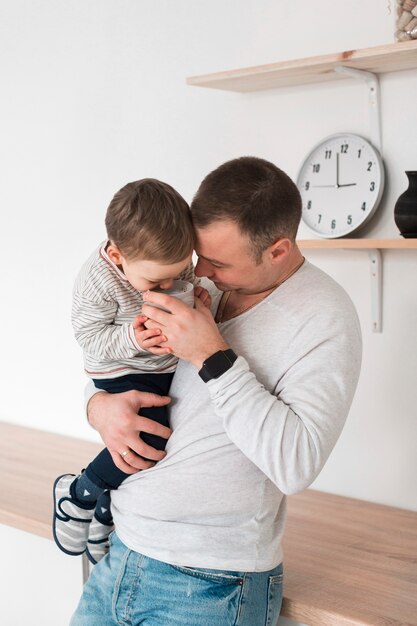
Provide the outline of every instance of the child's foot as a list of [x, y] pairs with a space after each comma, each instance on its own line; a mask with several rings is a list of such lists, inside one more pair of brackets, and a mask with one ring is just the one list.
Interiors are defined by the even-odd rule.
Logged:
[[54, 504], [53, 533], [55, 541], [59, 548], [68, 555], [80, 555], [84, 553], [86, 548], [89, 530], [89, 526], [93, 517], [95, 507], [95, 503], [81, 503], [74, 498], [72, 493], [71, 486], [77, 477], [70, 474], [65, 474], [57, 478], [54, 484]]
[[89, 526], [88, 540], [86, 550], [86, 554], [91, 563], [95, 564], [105, 556], [109, 549], [109, 536], [114, 528], [113, 520], [110, 510], [110, 495], [108, 490], [99, 497], [93, 518]]
[[100, 536], [102, 537], [101, 541], [95, 541], [88, 539], [86, 550], [86, 554], [90, 562], [95, 565], [99, 561], [109, 552], [109, 536], [115, 527], [112, 523], [110, 526], [104, 525], [97, 521], [94, 517], [90, 525], [94, 531], [94, 536]]

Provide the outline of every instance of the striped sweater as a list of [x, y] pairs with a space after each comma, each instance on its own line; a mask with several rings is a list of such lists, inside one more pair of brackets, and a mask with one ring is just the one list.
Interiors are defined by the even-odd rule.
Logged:
[[[143, 303], [143, 294], [135, 289], [128, 281], [125, 276], [109, 258], [105, 250], [107, 242], [103, 242], [94, 252], [82, 267], [74, 285], [72, 313], [72, 323], [76, 339], [83, 350], [85, 371], [89, 377], [99, 379], [114, 378], [128, 374], [145, 372], [166, 373], [175, 371], [178, 359], [173, 355], [154, 355], [142, 349], [136, 341], [133, 330], [132, 321], [141, 311]], [[191, 264], [178, 278], [196, 283], [192, 264]]]

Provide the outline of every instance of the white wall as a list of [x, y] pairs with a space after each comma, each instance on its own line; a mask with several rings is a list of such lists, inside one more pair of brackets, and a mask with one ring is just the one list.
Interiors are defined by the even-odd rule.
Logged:
[[[0, 250], [3, 293], [1, 313], [2, 343], [1, 377], [3, 385], [0, 419], [87, 438], [96, 438], [84, 421], [82, 410], [83, 375], [80, 352], [73, 339], [69, 319], [72, 282], [81, 263], [104, 234], [103, 217], [114, 191], [130, 180], [146, 176], [158, 177], [174, 185], [189, 201], [204, 175], [225, 160], [247, 153], [268, 158], [295, 177], [305, 155], [319, 139], [334, 132], [349, 131], [369, 136], [367, 101], [364, 85], [349, 81], [292, 88], [243, 95], [185, 86], [185, 76], [393, 42], [395, 4], [376, 0], [336, 3], [332, 0], [280, 0], [231, 0], [121, 1], [3, 0], [0, 7], [1, 76], [0, 143], [2, 236]], [[361, 317], [364, 341], [364, 363], [359, 387], [345, 431], [327, 465], [313, 486], [327, 491], [417, 510], [416, 320], [417, 300], [417, 255], [415, 251], [387, 251], [384, 255], [384, 333], [371, 333], [368, 259], [365, 252], [310, 252], [307, 256], [339, 281], [350, 292]], [[49, 542], [2, 527], [1, 539], [8, 547], [0, 571], [7, 583], [9, 603], [0, 605], [0, 622], [12, 626], [41, 621], [44, 626], [66, 624], [80, 590], [78, 561], [65, 557]], [[387, 190], [379, 213], [366, 232], [370, 237], [397, 237], [393, 216], [394, 201], [406, 187], [405, 169], [417, 169], [415, 107], [417, 99], [417, 72], [409, 71], [381, 77], [384, 154], [388, 177]], [[23, 569], [27, 580], [24, 603], [18, 585]]]

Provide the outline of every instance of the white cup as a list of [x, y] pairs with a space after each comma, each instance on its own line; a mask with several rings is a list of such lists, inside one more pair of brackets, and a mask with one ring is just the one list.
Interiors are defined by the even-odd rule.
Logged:
[[[178, 299], [185, 303], [188, 306], [192, 308], [194, 307], [194, 285], [188, 281], [180, 280], [174, 280], [171, 288], [167, 289], [158, 289], [152, 290], [157, 293], [161, 293]], [[171, 312], [164, 307], [151, 303], [148, 304], [162, 310], [169, 312]]]

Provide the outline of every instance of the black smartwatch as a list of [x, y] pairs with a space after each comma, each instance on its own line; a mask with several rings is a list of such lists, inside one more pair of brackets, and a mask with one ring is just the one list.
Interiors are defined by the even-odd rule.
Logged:
[[224, 373], [231, 368], [238, 357], [232, 349], [228, 349], [223, 351], [221, 350], [215, 353], [206, 359], [198, 373], [202, 380], [206, 382], [219, 377]]

